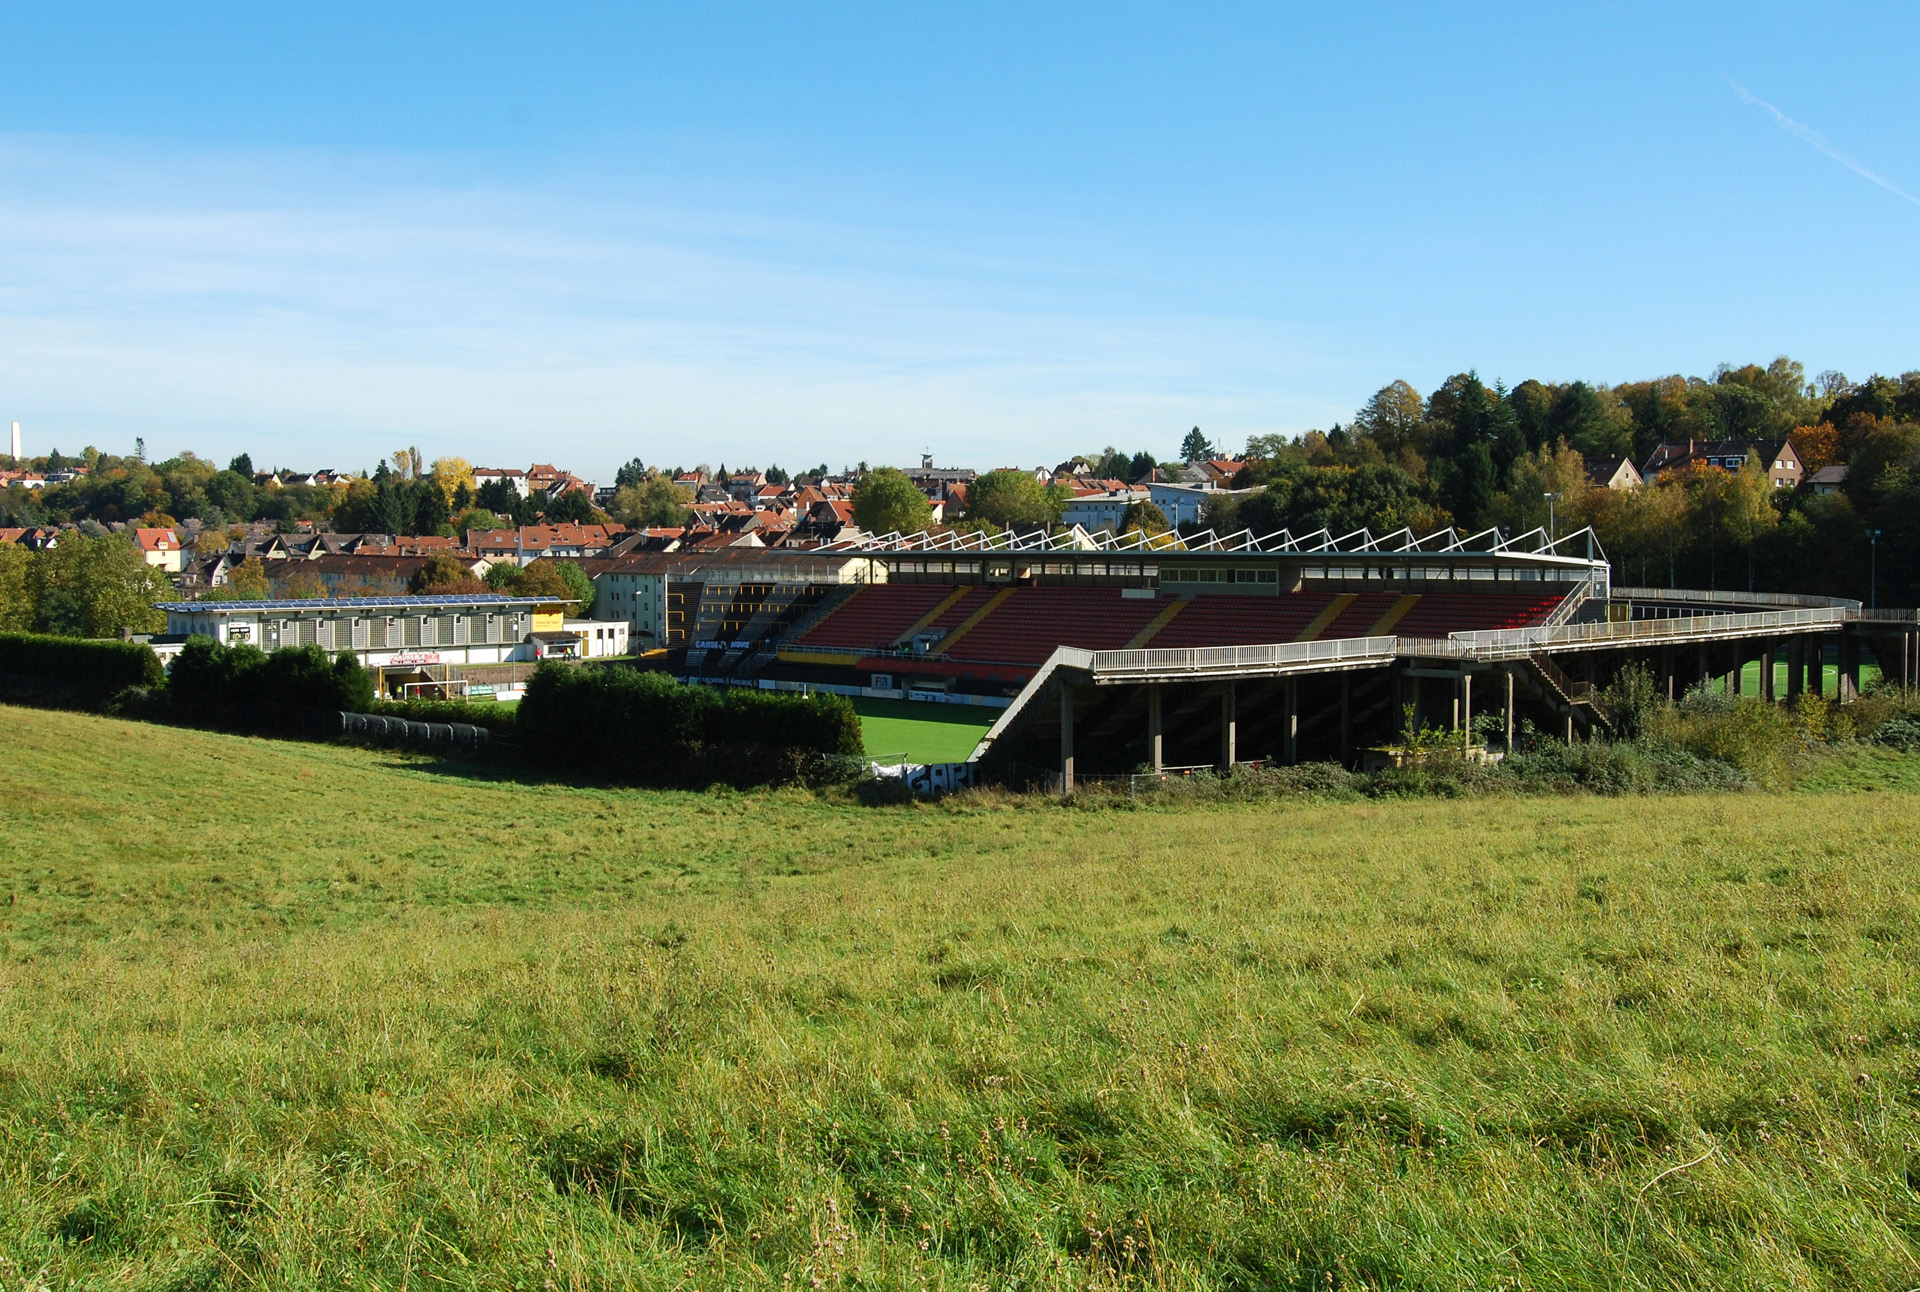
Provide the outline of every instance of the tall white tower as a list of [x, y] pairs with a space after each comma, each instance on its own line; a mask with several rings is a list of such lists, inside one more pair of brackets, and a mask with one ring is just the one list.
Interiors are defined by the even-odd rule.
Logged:
[[19, 420], [13, 420], [11, 428], [11, 456], [17, 461], [22, 455], [21, 432]]

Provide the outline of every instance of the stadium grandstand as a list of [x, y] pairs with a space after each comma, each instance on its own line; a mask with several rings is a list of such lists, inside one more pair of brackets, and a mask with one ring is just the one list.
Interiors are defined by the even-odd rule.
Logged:
[[[1906, 682], [1919, 666], [1920, 624], [1910, 612], [1862, 613], [1859, 603], [1817, 597], [1617, 587], [1593, 533], [1548, 534], [1276, 534], [1118, 539], [1077, 529], [1054, 535], [889, 535], [807, 551], [806, 562], [841, 561], [832, 587], [781, 591], [780, 551], [756, 553], [762, 593], [783, 607], [776, 616], [733, 604], [731, 630], [762, 624], [764, 633], [725, 642], [724, 671], [697, 644], [686, 652], [685, 675], [717, 682], [984, 705], [1002, 711], [974, 756], [981, 767], [1070, 786], [1075, 775], [1311, 758], [1361, 763], [1395, 741], [1407, 726], [1512, 732], [1520, 722], [1568, 739], [1610, 727], [1603, 688], [1627, 663], [1642, 662], [1671, 694], [1711, 678], [1737, 688], [1747, 663], [1785, 663], [1788, 694], [1829, 684], [1842, 697], [1857, 688], [1863, 651]], [[1759, 669], [1761, 690], [1771, 696], [1777, 669]]]

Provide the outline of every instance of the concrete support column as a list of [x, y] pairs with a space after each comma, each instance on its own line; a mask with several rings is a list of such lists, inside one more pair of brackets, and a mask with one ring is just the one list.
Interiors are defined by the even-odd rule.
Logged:
[[1220, 743], [1220, 765], [1223, 772], [1231, 771], [1237, 759], [1237, 696], [1235, 683], [1228, 681], [1221, 690]]
[[1298, 763], [1298, 731], [1299, 723], [1298, 700], [1298, 682], [1290, 677], [1285, 684], [1285, 759], [1288, 764]]
[[1161, 687], [1159, 683], [1150, 683], [1147, 688], [1147, 714], [1150, 769], [1157, 773], [1164, 768]]
[[1340, 756], [1344, 765], [1351, 757], [1352, 751], [1351, 696], [1351, 674], [1344, 672], [1340, 675], [1340, 736]]
[[1840, 702], [1848, 704], [1859, 697], [1860, 643], [1858, 636], [1851, 632], [1844, 632], [1840, 635], [1836, 695]]
[[1796, 637], [1789, 640], [1786, 647], [1787, 689], [1787, 700], [1791, 702], [1799, 697], [1804, 690], [1805, 676], [1803, 657], [1805, 649], [1803, 639]]
[[1760, 645], [1759, 656], [1760, 672], [1758, 694], [1764, 700], [1770, 703], [1775, 700], [1776, 687], [1775, 678], [1775, 659], [1776, 643], [1771, 639], [1764, 639]]
[[1472, 674], [1463, 671], [1461, 689], [1462, 729], [1470, 734], [1472, 730]]
[[1060, 749], [1062, 776], [1061, 785], [1062, 795], [1073, 793], [1075, 772], [1073, 688], [1064, 684], [1060, 690]]
[[1505, 669], [1505, 686], [1506, 690], [1504, 719], [1505, 723], [1505, 736], [1507, 748], [1511, 751], [1515, 735], [1515, 703], [1516, 677], [1513, 667]]

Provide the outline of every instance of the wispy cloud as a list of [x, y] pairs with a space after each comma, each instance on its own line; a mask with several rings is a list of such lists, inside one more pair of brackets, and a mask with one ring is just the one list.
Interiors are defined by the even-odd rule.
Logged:
[[1920, 199], [1902, 189], [1886, 177], [1871, 169], [1837, 148], [1823, 135], [1804, 124], [1788, 116], [1771, 103], [1756, 96], [1739, 83], [1729, 80], [1728, 84], [1744, 103], [1759, 107], [1768, 113], [1782, 129], [1809, 144], [1825, 155], [1866, 179], [1914, 205], [1920, 205]]

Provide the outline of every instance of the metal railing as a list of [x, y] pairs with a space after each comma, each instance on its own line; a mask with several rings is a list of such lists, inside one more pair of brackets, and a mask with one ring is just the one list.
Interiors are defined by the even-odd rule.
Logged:
[[1843, 625], [1853, 616], [1843, 607], [1711, 615], [1456, 633], [1448, 638], [1474, 660], [1517, 658], [1544, 649], [1644, 642], [1735, 634], [1746, 635], [1772, 630], [1821, 629]]
[[1079, 666], [1089, 668], [1098, 679], [1122, 678], [1130, 674], [1199, 673], [1269, 669], [1307, 668], [1321, 664], [1389, 662], [1401, 651], [1402, 639], [1390, 636], [1358, 638], [1342, 638], [1296, 643], [1177, 649], [1147, 649], [1080, 652], [1088, 657], [1088, 663]]
[[1835, 608], [1859, 611], [1862, 604], [1857, 601], [1804, 594], [1737, 592], [1614, 586], [1609, 600], [1693, 604], [1768, 606], [1782, 608]]

